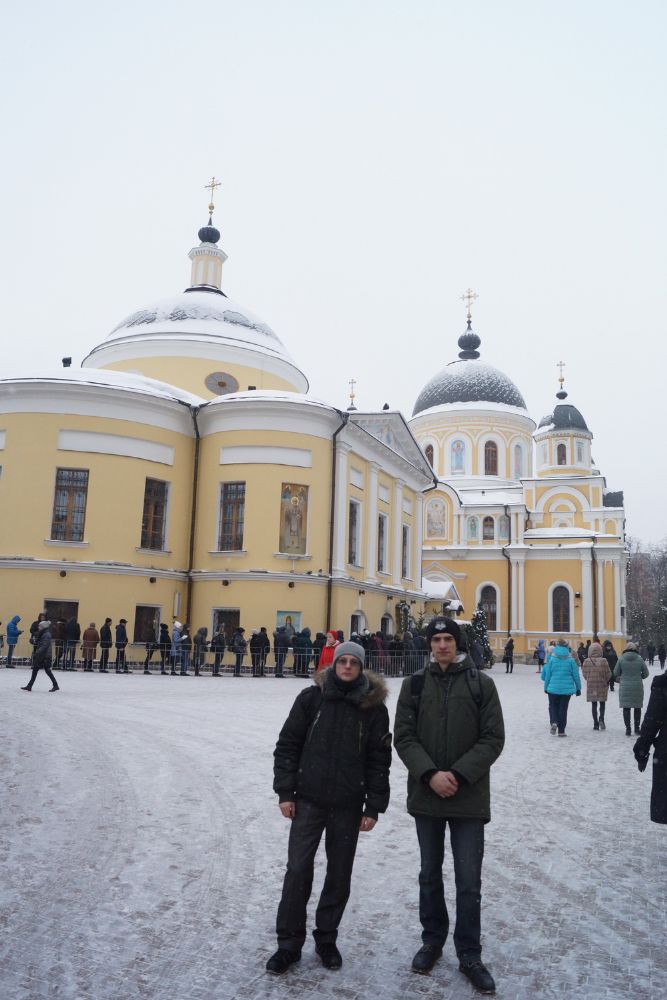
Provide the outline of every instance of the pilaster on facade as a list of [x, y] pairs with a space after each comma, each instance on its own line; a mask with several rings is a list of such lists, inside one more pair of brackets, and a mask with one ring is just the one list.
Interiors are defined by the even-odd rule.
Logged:
[[351, 447], [340, 441], [336, 444], [336, 478], [334, 502], [335, 519], [334, 526], [333, 569], [335, 574], [345, 573], [346, 565], [345, 545], [347, 518], [347, 501], [348, 457]]
[[403, 480], [397, 479], [394, 483], [394, 501], [392, 514], [394, 519], [392, 573], [392, 581], [395, 586], [400, 586], [402, 577], [402, 512], [403, 490], [405, 484]]
[[621, 559], [615, 559], [613, 563], [614, 579], [614, 626], [615, 632], [620, 633], [622, 630], [622, 623], [621, 608], [622, 604], [621, 571]]
[[375, 579], [377, 574], [378, 520], [378, 474], [381, 466], [372, 461], [368, 465], [368, 509], [367, 532], [367, 558], [366, 563], [368, 580]]
[[582, 614], [582, 632], [587, 633], [592, 633], [593, 629], [593, 616], [592, 611], [593, 607], [592, 584], [592, 558], [590, 549], [585, 549], [581, 551], [581, 561], [582, 565], [581, 572]]

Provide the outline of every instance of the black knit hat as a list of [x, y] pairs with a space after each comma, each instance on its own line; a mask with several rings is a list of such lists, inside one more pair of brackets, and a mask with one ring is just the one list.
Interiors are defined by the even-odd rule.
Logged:
[[455, 638], [457, 648], [461, 648], [461, 642], [462, 638], [460, 626], [453, 619], [442, 617], [435, 617], [429, 624], [426, 631], [426, 640], [429, 646], [434, 635], [439, 634], [448, 634]]

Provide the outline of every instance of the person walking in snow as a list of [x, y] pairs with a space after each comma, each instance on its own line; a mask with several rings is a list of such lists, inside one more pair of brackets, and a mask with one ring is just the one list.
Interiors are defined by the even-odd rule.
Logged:
[[581, 681], [578, 664], [571, 654], [568, 643], [565, 639], [559, 639], [542, 672], [542, 678], [544, 682], [544, 689], [549, 699], [550, 730], [553, 736], [557, 733], [559, 737], [565, 737], [569, 702], [572, 695], [581, 696]]
[[490, 821], [490, 769], [504, 747], [504, 726], [501, 706], [494, 682], [485, 671], [479, 671], [466, 651], [460, 627], [454, 620], [440, 617], [431, 620], [426, 633], [431, 652], [429, 663], [423, 671], [404, 679], [398, 700], [395, 723], [395, 748], [408, 770], [408, 812], [414, 817], [421, 858], [419, 908], [423, 944], [412, 960], [412, 971], [426, 975], [441, 956], [450, 926], [444, 894], [442, 869], [447, 825], [449, 829], [456, 886], [456, 924], [453, 937], [460, 970], [480, 992], [495, 992], [495, 982], [481, 960], [481, 880], [485, 824]]
[[312, 885], [315, 856], [323, 833], [326, 838], [327, 871], [315, 916], [314, 938], [316, 951], [325, 969], [339, 969], [343, 961], [337, 946], [338, 929], [349, 897], [351, 878], [359, 832], [370, 832], [389, 803], [389, 772], [391, 761], [391, 739], [386, 701], [389, 692], [382, 678], [364, 670], [366, 652], [359, 644], [348, 642], [337, 645], [332, 666], [314, 675], [315, 683], [301, 690], [280, 733], [274, 753], [274, 790], [278, 795], [280, 812], [291, 821], [287, 867], [276, 922], [278, 949], [267, 962], [266, 970], [278, 976], [300, 959], [306, 935], [306, 913]]
[[[608, 662], [604, 657], [602, 647], [599, 643], [593, 642], [589, 648], [589, 654], [582, 666], [582, 672], [587, 684], [587, 702], [591, 703], [594, 731], [605, 730], [605, 710], [611, 674]], [[599, 719], [598, 716], [598, 704], [599, 706]]]
[[618, 658], [614, 646], [610, 640], [605, 640], [602, 647], [603, 649], [603, 654], [609, 666], [611, 675], [609, 683], [609, 688], [611, 692], [614, 692], [614, 671]]
[[534, 655], [537, 663], [537, 673], [540, 673], [544, 665], [546, 658], [545, 640], [541, 638], [537, 643]]
[[649, 676], [649, 671], [644, 660], [638, 653], [636, 644], [629, 642], [617, 663], [614, 672], [615, 678], [620, 681], [619, 692], [619, 706], [623, 712], [623, 717], [626, 729], [626, 736], [632, 736], [630, 710], [634, 712], [634, 733], [639, 736], [644, 693], [643, 680]]
[[506, 665], [506, 673], [513, 673], [513, 669], [514, 663], [513, 659], [514, 649], [514, 639], [510, 636], [504, 648], [504, 654], [503, 661]]
[[662, 641], [658, 647], [657, 653], [660, 665], [660, 669], [664, 671], [665, 663], [667, 659], [667, 649]]
[[654, 747], [653, 766], [653, 775], [650, 810], [650, 817], [653, 822], [667, 825], [667, 675], [662, 674], [655, 677], [653, 681], [648, 705], [641, 727], [639, 736], [633, 748], [640, 772], [644, 771], [647, 765], [651, 747]]
[[51, 683], [50, 693], [60, 690], [56, 679], [51, 669], [52, 651], [52, 639], [49, 620], [44, 620], [39, 623], [37, 635], [37, 642], [35, 646], [32, 661], [32, 670], [31, 677], [26, 686], [21, 689], [30, 693], [34, 684], [40, 669], [44, 670]]

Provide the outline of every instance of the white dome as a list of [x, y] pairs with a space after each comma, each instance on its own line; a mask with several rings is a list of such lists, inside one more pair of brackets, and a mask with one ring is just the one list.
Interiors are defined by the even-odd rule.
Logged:
[[96, 367], [123, 359], [129, 360], [139, 357], [144, 351], [154, 356], [164, 348], [166, 354], [187, 357], [191, 355], [201, 356], [202, 351], [214, 358], [224, 359], [230, 351], [258, 356], [259, 367], [273, 359], [280, 369], [285, 366], [295, 375], [299, 388], [307, 389], [308, 383], [274, 331], [245, 307], [239, 305], [220, 291], [193, 288], [139, 309], [122, 320], [101, 343], [94, 348], [81, 364]]

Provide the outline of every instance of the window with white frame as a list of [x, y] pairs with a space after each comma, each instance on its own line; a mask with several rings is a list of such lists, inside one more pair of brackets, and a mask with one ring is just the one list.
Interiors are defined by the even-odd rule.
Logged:
[[380, 513], [378, 516], [378, 537], [377, 560], [377, 571], [381, 573], [387, 572], [388, 525], [388, 518], [386, 514]]
[[350, 499], [348, 510], [348, 563], [357, 566], [360, 564], [360, 542], [361, 520], [361, 504], [355, 500]]

